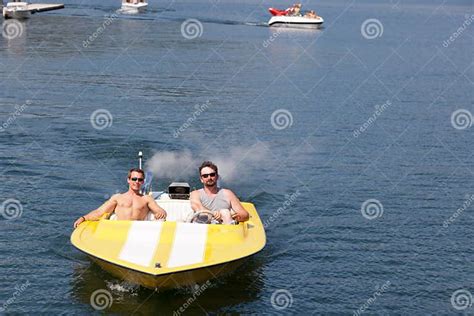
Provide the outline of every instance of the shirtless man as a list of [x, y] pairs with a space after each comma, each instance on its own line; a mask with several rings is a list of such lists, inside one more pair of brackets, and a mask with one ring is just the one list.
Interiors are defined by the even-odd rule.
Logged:
[[218, 173], [218, 169], [216, 165], [209, 161], [205, 161], [199, 168], [200, 176], [200, 180], [203, 185], [203, 189], [193, 191], [190, 195], [191, 206], [194, 211], [210, 211], [214, 214], [213, 218], [225, 224], [230, 224], [234, 220], [241, 222], [249, 220], [249, 213], [244, 209], [236, 195], [230, 190], [217, 187], [217, 181], [219, 177]]
[[118, 220], [144, 220], [150, 210], [153, 213], [156, 219], [165, 219], [167, 214], [155, 201], [151, 195], [143, 195], [140, 193], [140, 189], [144, 181], [144, 171], [137, 168], [132, 168], [128, 173], [128, 177], [127, 181], [129, 185], [129, 190], [125, 193], [113, 195], [110, 199], [97, 209], [77, 219], [74, 224], [74, 229], [83, 222], [87, 220], [93, 221], [95, 220], [99, 220], [103, 214], [115, 212]]

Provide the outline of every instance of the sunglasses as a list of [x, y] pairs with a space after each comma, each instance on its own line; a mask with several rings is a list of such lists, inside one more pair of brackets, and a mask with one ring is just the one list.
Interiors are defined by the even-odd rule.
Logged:
[[144, 178], [141, 178], [134, 177], [130, 178], [131, 181], [136, 182], [143, 182], [144, 180]]
[[205, 179], [206, 179], [210, 176], [211, 177], [215, 177], [216, 175], [216, 173], [214, 172], [212, 173], [206, 174], [202, 174], [201, 177]]

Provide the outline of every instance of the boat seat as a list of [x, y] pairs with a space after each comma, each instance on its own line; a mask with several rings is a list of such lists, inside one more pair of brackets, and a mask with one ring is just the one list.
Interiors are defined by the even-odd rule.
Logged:
[[193, 212], [189, 200], [156, 200], [157, 204], [164, 209], [167, 213], [167, 221], [185, 222], [189, 218]]
[[[164, 209], [167, 213], [167, 221], [184, 222], [190, 217], [193, 212], [189, 200], [156, 200], [157, 204]], [[146, 220], [154, 221], [155, 219], [153, 212], [148, 212]], [[109, 218], [109, 220], [116, 220], [117, 218], [116, 214], [112, 214]]]

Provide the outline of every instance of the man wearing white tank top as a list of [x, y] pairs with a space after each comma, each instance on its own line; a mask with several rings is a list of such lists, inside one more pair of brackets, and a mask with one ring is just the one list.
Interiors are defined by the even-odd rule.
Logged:
[[234, 221], [242, 222], [249, 219], [249, 214], [243, 207], [236, 195], [230, 190], [217, 187], [217, 181], [219, 177], [218, 172], [218, 167], [210, 161], [205, 161], [199, 168], [200, 176], [200, 180], [203, 185], [203, 189], [193, 191], [190, 195], [191, 206], [194, 211], [212, 211], [214, 219], [225, 224], [230, 224]]

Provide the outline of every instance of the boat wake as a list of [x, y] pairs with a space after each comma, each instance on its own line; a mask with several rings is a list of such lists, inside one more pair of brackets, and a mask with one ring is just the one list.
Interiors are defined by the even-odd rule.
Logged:
[[[68, 16], [79, 16], [83, 17], [86, 16], [93, 17], [127, 19], [142, 20], [149, 21], [160, 20], [180, 22], [180, 23], [192, 17], [181, 16], [173, 16], [169, 15], [177, 11], [171, 8], [147, 8], [146, 12], [135, 14], [131, 14], [118, 8], [105, 5], [97, 5], [93, 7], [85, 7], [78, 5], [71, 4], [59, 12], [50, 13], [50, 14]], [[268, 27], [268, 22], [253, 21], [249, 22], [243, 21], [230, 20], [202, 17], [193, 17], [203, 23], [209, 23], [225, 25], [241, 25], [261, 27]]]
[[249, 26], [266, 27], [268, 27], [269, 26], [267, 22], [245, 22], [242, 24]]
[[[250, 22], [231, 20], [217, 19], [213, 18], [199, 17], [200, 18], [196, 18], [199, 22], [204, 23], [209, 23], [223, 25], [240, 25], [251, 26], [264, 27], [268, 27], [268, 23], [266, 22], [258, 22], [260, 21]], [[188, 18], [182, 17], [160, 16], [156, 16], [154, 19], [158, 18], [162, 20], [181, 22], [187, 19]], [[143, 18], [146, 19], [146, 17]]]
[[118, 281], [105, 281], [106, 283], [107, 288], [111, 291], [118, 293], [125, 293], [130, 294], [133, 296], [137, 296], [140, 288], [140, 286], [135, 284], [129, 283], [124, 281], [120, 281], [116, 280]]

